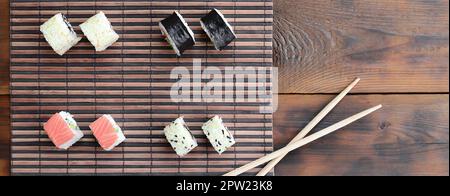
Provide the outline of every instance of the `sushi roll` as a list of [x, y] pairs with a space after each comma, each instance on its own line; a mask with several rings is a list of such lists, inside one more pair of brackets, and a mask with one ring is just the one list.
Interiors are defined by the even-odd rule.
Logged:
[[95, 121], [89, 125], [89, 126], [100, 145], [104, 150], [109, 151], [120, 144], [121, 143], [126, 139], [123, 133], [121, 128], [120, 128], [112, 117], [111, 115], [103, 115], [103, 116], [99, 118]]
[[222, 119], [218, 116], [215, 116], [205, 123], [203, 124], [202, 128], [204, 133], [216, 151], [220, 154], [224, 152], [230, 147], [235, 144], [235, 142], [234, 138], [230, 132], [229, 132], [228, 128], [224, 126]]
[[177, 55], [180, 56], [187, 49], [191, 48], [195, 44], [195, 40], [194, 35], [192, 31], [184, 19], [179, 13], [175, 11], [174, 13], [167, 18], [158, 23], [162, 33], [166, 40], [170, 45]]
[[73, 117], [70, 113], [63, 111], [55, 114], [44, 124], [44, 129], [50, 139], [57, 148], [62, 149], [67, 149], [82, 138], [83, 134], [77, 124]]
[[180, 117], [170, 124], [165, 127], [164, 129], [164, 133], [167, 139], [178, 156], [182, 157], [189, 153], [193, 149], [198, 146], [196, 140], [190, 131], [182, 117]]
[[216, 50], [222, 50], [228, 45], [235, 39], [237, 38], [237, 37], [232, 28], [223, 15], [219, 10], [215, 9], [211, 11], [205, 16], [200, 19], [200, 23], [202, 28], [215, 46]]
[[103, 51], [114, 43], [119, 39], [119, 35], [115, 32], [110, 22], [107, 18], [103, 12], [100, 12], [90, 18], [80, 25], [81, 30], [94, 47], [96, 51]]
[[71, 25], [66, 18], [62, 13], [58, 13], [51, 18], [40, 26], [40, 30], [43, 34], [45, 39], [55, 52], [61, 56], [65, 54], [69, 49], [78, 43], [81, 39], [81, 37], [78, 37]]

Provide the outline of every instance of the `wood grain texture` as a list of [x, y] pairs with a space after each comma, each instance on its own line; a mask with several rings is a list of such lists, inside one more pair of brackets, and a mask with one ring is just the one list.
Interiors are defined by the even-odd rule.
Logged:
[[340, 88], [356, 77], [361, 77], [362, 81], [352, 92], [365, 93], [373, 93], [448, 92], [449, 58], [449, 0], [423, 1], [360, 0], [338, 0], [334, 1], [324, 0], [279, 0], [274, 2], [274, 65], [280, 68], [280, 83], [279, 88], [281, 93], [338, 93]]
[[[372, 105], [383, 104], [383, 108], [376, 112], [324, 138], [291, 153], [282, 160], [274, 172], [278, 175], [449, 175], [449, 108], [448, 95], [349, 95], [313, 130], [319, 130], [356, 113]], [[325, 95], [282, 95], [280, 99], [280, 106], [274, 117], [274, 133], [275, 149], [282, 147], [286, 144], [298, 133], [298, 129], [305, 126], [321, 108], [327, 104], [334, 96]]]
[[9, 1], [7, 0], [0, 0], [0, 10], [1, 8], [0, 15], [0, 95], [5, 95], [9, 94], [9, 59]]
[[10, 127], [9, 106], [9, 96], [7, 95], [0, 95], [0, 176], [2, 176], [9, 175], [10, 167], [10, 134]]
[[0, 176], [5, 176], [10, 174], [10, 128], [9, 105], [9, 75], [10, 77], [9, 68], [9, 4], [9, 0], [0, 0], [0, 66]]

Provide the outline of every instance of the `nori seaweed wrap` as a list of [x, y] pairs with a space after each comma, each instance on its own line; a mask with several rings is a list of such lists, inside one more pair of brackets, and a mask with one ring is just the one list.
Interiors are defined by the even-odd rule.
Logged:
[[194, 35], [192, 31], [184, 19], [179, 13], [175, 11], [174, 13], [167, 18], [163, 20], [159, 23], [162, 33], [165, 37], [167, 41], [171, 46], [178, 56], [180, 56], [186, 50], [190, 48], [195, 44], [195, 40]]
[[217, 50], [222, 50], [228, 45], [235, 39], [236, 39], [236, 36], [233, 30], [230, 25], [226, 20], [223, 15], [219, 10], [215, 9], [214, 9], [205, 16], [201, 18], [200, 22], [203, 29], [206, 33], [214, 45]]

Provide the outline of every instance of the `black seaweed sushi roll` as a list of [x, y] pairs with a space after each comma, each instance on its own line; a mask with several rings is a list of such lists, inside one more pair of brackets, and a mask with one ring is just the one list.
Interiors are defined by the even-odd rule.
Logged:
[[236, 39], [236, 36], [233, 30], [230, 25], [226, 20], [223, 15], [219, 10], [215, 9], [214, 9], [205, 16], [201, 18], [200, 22], [203, 29], [206, 33], [214, 45], [217, 50], [222, 50], [228, 45], [235, 39]]
[[194, 35], [192, 31], [182, 16], [177, 12], [175, 12], [167, 18], [161, 21], [159, 24], [163, 35], [176, 53], [179, 57], [187, 49], [191, 48], [195, 44], [195, 40]]

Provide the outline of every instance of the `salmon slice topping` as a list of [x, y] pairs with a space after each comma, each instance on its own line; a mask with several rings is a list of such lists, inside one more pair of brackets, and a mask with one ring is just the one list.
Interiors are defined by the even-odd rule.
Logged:
[[66, 122], [61, 116], [59, 113], [55, 113], [44, 125], [44, 129], [50, 139], [58, 148], [62, 145], [66, 143], [70, 140], [75, 136], [74, 134]]
[[102, 116], [94, 122], [90, 124], [89, 128], [90, 127], [95, 137], [103, 149], [107, 149], [113, 146], [118, 139], [118, 136], [113, 126], [106, 116]]

